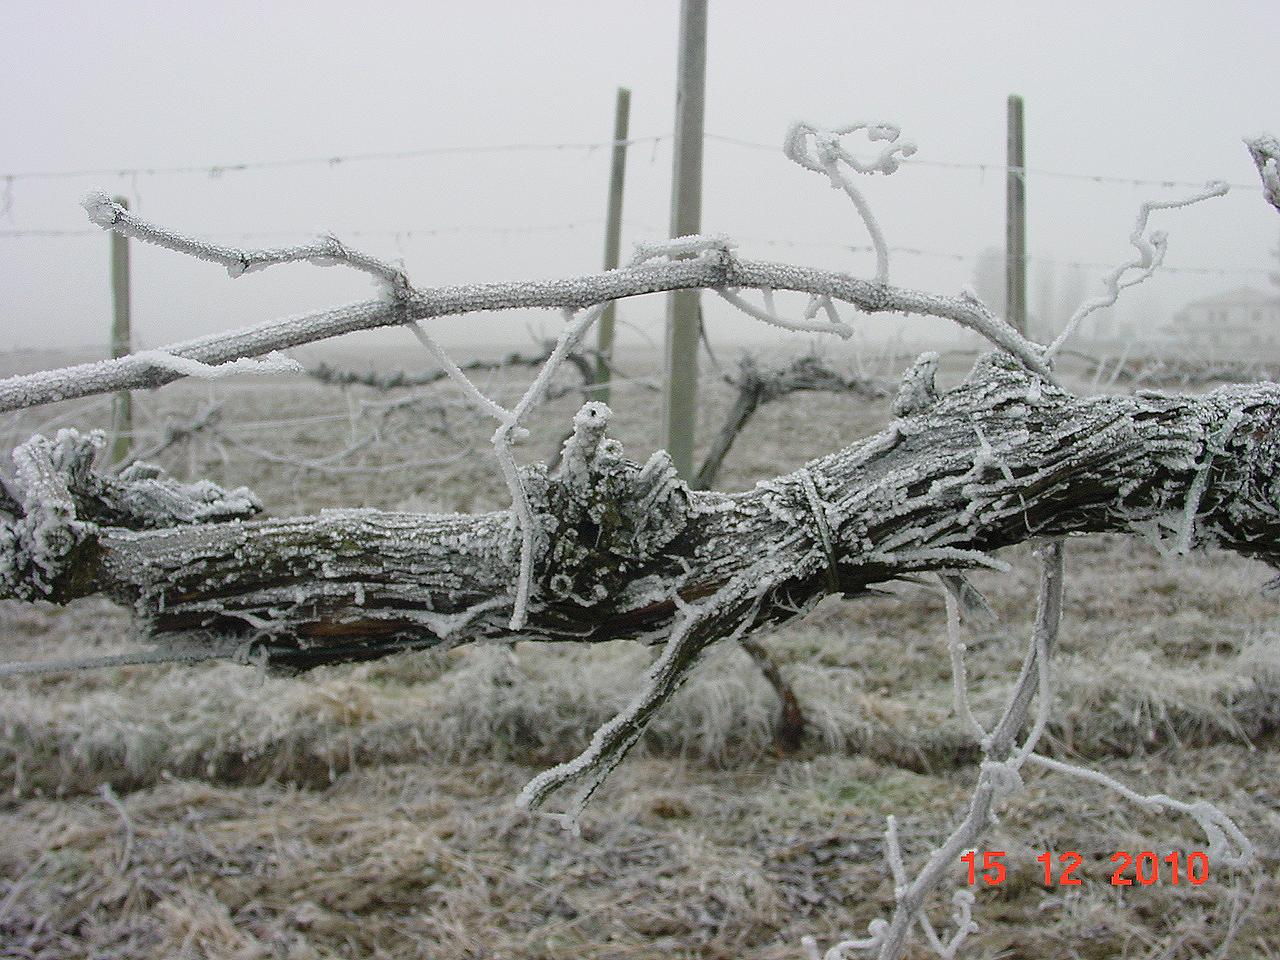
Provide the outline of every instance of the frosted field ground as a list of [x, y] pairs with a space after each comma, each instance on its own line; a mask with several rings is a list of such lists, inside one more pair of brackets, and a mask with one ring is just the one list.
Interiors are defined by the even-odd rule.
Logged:
[[[942, 599], [934, 588], [903, 583], [888, 596], [852, 601], [830, 598], [806, 619], [761, 638], [795, 689], [808, 724], [802, 749], [784, 757], [772, 744], [777, 697], [742, 649], [717, 647], [587, 809], [581, 839], [512, 809], [517, 790], [541, 768], [571, 757], [632, 692], [652, 653], [633, 644], [488, 646], [420, 653], [282, 678], [234, 664], [124, 668], [0, 681], [0, 956], [18, 958], [657, 958], [801, 958], [800, 938], [859, 934], [893, 903], [881, 845], [885, 814], [896, 813], [909, 869], [951, 828], [973, 787], [976, 753], [951, 715]], [[1280, 957], [1280, 596], [1262, 591], [1274, 570], [1223, 552], [1169, 560], [1138, 538], [1073, 539], [1050, 750], [1147, 791], [1219, 803], [1258, 845], [1260, 867], [1238, 875], [1215, 869], [1206, 885], [1111, 886], [1113, 851], [1195, 851], [1205, 845], [1193, 820], [1132, 808], [1102, 789], [1029, 768], [985, 848], [1007, 851], [1007, 882], [977, 891], [976, 933], [965, 957]], [[453, 390], [345, 391], [303, 380], [243, 380], [215, 387], [187, 382], [138, 398], [143, 444], [220, 402], [221, 423], [158, 457], [172, 472], [250, 486], [276, 515], [335, 506], [474, 511], [506, 507], [483, 422], [456, 406]], [[877, 430], [889, 420], [888, 402], [802, 393], [763, 408], [727, 461], [717, 486], [739, 490]], [[0, 655], [7, 660], [93, 655], [133, 648], [129, 613], [99, 599], [60, 608], [0, 602]], [[979, 713], [995, 711], [1018, 668], [1032, 614], [1035, 573], [1028, 548], [1005, 552], [1015, 574], [973, 574], [1001, 619], [971, 636], [970, 672]], [[656, 444], [656, 394], [632, 383], [617, 390], [615, 435], [642, 461]], [[580, 400], [573, 393], [555, 401], [519, 454], [525, 461], [549, 454]], [[87, 408], [75, 423], [103, 422], [104, 406], [89, 401], [0, 420], [8, 446], [56, 416]], [[1044, 850], [1081, 852], [1083, 885], [1044, 889], [1035, 857]], [[731, 393], [708, 380], [703, 440], [724, 414]], [[529, 378], [524, 370], [488, 379], [500, 391]], [[5, 372], [59, 361], [12, 357]], [[652, 376], [652, 362], [637, 360], [623, 370]], [[307, 470], [262, 456], [324, 463]], [[956, 359], [940, 385], [964, 373]]]

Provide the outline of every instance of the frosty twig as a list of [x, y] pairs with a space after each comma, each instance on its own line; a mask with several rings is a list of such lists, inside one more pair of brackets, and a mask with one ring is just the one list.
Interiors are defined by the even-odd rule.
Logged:
[[[897, 142], [901, 132], [894, 124], [881, 123], [855, 123], [832, 130], [826, 130], [807, 123], [797, 123], [789, 130], [784, 143], [784, 152], [788, 158], [805, 168], [828, 177], [832, 187], [843, 190], [853, 202], [867, 230], [876, 254], [876, 283], [888, 283], [888, 248], [882, 231], [868, 204], [852, 180], [841, 168], [841, 164], [856, 172], [866, 174], [879, 172], [888, 175], [897, 171], [901, 158], [909, 157], [916, 152], [916, 145], [909, 141]], [[841, 137], [864, 129], [871, 142], [888, 142], [873, 162], [863, 164], [840, 144]]]
[[[679, 289], [768, 289], [796, 291], [850, 303], [866, 314], [898, 312], [942, 317], [976, 332], [1015, 357], [1030, 370], [1049, 376], [1037, 347], [978, 302], [962, 295], [950, 297], [879, 284], [837, 272], [786, 264], [741, 259], [729, 251], [719, 255], [644, 264], [595, 275], [548, 281], [517, 281], [414, 290], [404, 305], [409, 319], [418, 320], [476, 312], [526, 308], [579, 309], [612, 300]], [[253, 357], [358, 331], [396, 325], [405, 322], [392, 303], [380, 298], [161, 347], [165, 355], [192, 359], [213, 367], [243, 357]], [[0, 412], [120, 390], [155, 387], [180, 379], [182, 373], [120, 358], [0, 380]]]
[[105, 229], [191, 256], [223, 265], [231, 276], [235, 277], [282, 263], [304, 261], [321, 266], [343, 263], [372, 276], [395, 289], [406, 290], [410, 283], [402, 270], [378, 259], [348, 247], [333, 236], [325, 236], [308, 243], [287, 247], [252, 249], [232, 247], [185, 235], [153, 223], [130, 212], [99, 190], [87, 194], [82, 204], [92, 221]]
[[[1146, 232], [1149, 216], [1155, 210], [1185, 207], [1210, 198], [1224, 196], [1228, 191], [1228, 185], [1221, 181], [1210, 181], [1203, 190], [1191, 196], [1169, 201], [1146, 201], [1140, 205], [1134, 227], [1130, 234], [1130, 242], [1138, 252], [1138, 257], [1115, 268], [1102, 281], [1107, 290], [1104, 295], [1086, 300], [1068, 320], [1063, 329], [1045, 351], [1045, 359], [1051, 359], [1079, 326], [1083, 319], [1095, 311], [1114, 304], [1121, 290], [1140, 283], [1149, 278], [1162, 263], [1167, 249], [1167, 234], [1163, 231]], [[1133, 276], [1126, 276], [1130, 271], [1138, 271]]]

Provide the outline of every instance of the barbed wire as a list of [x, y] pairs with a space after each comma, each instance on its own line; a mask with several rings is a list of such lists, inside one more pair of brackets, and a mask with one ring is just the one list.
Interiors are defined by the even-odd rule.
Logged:
[[[1000, 163], [958, 162], [925, 159], [918, 156], [901, 158], [902, 166], [917, 166], [1000, 174], [1011, 172], [1054, 178], [1139, 187], [1194, 188], [1203, 187], [1206, 181], [1196, 181], [1162, 178], [1142, 178], [1058, 170], [1036, 167], [1014, 167]], [[742, 138], [712, 133], [705, 133], [705, 139], [750, 149], [777, 152], [779, 145], [747, 140]], [[1260, 192], [1262, 188], [1257, 183], [1228, 183], [1232, 190]]]
[[[415, 236], [467, 234], [517, 234], [571, 230], [603, 224], [605, 218], [588, 218], [563, 223], [508, 226], [465, 225], [438, 227], [366, 228], [340, 231], [346, 236], [376, 236], [411, 239]], [[0, 230], [0, 238], [102, 236], [102, 230], [90, 228], [63, 229], [49, 228]], [[233, 239], [257, 239], [281, 237], [296, 237], [305, 230], [275, 228], [257, 231], [209, 232], [203, 236]]]
[[130, 167], [109, 167], [60, 171], [28, 171], [0, 174], [0, 179], [10, 183], [26, 180], [72, 179], [85, 177], [202, 174], [216, 178], [226, 173], [320, 165], [335, 166], [355, 162], [419, 159], [433, 156], [520, 152], [593, 151], [621, 144], [629, 146], [644, 143], [656, 143], [670, 139], [670, 135], [652, 136], [588, 142], [539, 143], [515, 143], [491, 145], [465, 145], [443, 146], [401, 151], [385, 151], [212, 164]]
[[[853, 245], [830, 241], [814, 241], [775, 239], [736, 235], [736, 239], [743, 243], [757, 243], [770, 247], [816, 248], [835, 249], [856, 253], [870, 253], [875, 251], [871, 245]], [[1272, 272], [1265, 268], [1232, 268], [1201, 266], [1183, 267], [1163, 265], [1160, 272], [1187, 273], [1210, 275], [1267, 275]], [[958, 253], [903, 246], [889, 246], [890, 252], [913, 256], [946, 259], [962, 262], [975, 262], [984, 258], [984, 253]], [[1026, 257], [1027, 262], [1047, 264], [1082, 269], [1111, 269], [1115, 265], [1110, 263], [1060, 259], [1051, 257], [1034, 255]]]
[[[405, 241], [428, 236], [477, 235], [519, 235], [543, 232], [565, 232], [605, 223], [603, 218], [590, 218], [557, 224], [498, 226], [464, 225], [460, 226], [351, 229], [337, 231], [346, 236], [359, 237], [385, 237]], [[737, 241], [779, 248], [805, 248], [838, 250], [855, 253], [874, 253], [872, 245], [843, 244], [835, 241], [779, 239], [736, 234]], [[101, 237], [101, 229], [33, 229], [0, 230], [0, 239], [91, 237]], [[909, 256], [943, 259], [959, 262], [976, 262], [984, 258], [984, 253], [964, 253], [934, 250], [908, 246], [890, 245], [888, 251]], [[1165, 266], [1162, 272], [1202, 275], [1270, 275], [1268, 268], [1233, 268], [1210, 266]], [[205, 237], [227, 239], [255, 239], [296, 237], [307, 232], [303, 230], [272, 229], [268, 230], [229, 232], [208, 232]], [[1039, 263], [1078, 269], [1110, 269], [1114, 264], [1034, 255], [1026, 258], [1029, 263]], [[657, 226], [625, 219], [622, 224], [630, 229], [647, 231], [656, 235], [664, 232]]]
[[[673, 139], [670, 133], [599, 141], [571, 141], [556, 143], [515, 143], [488, 145], [451, 145], [408, 150], [326, 155], [214, 164], [158, 165], [131, 167], [105, 167], [58, 171], [40, 170], [3, 173], [0, 178], [8, 188], [19, 181], [67, 179], [110, 176], [142, 176], [200, 174], [215, 178], [227, 173], [309, 166], [337, 166], [349, 163], [419, 159], [436, 156], [526, 152], [592, 152], [620, 145], [656, 144]], [[1205, 182], [1171, 178], [1146, 178], [1032, 167], [1020, 168], [1025, 175], [1142, 187], [1201, 187]], [[924, 159], [917, 157], [903, 158], [903, 165], [979, 172], [1004, 173], [1020, 170], [1001, 163], [962, 162]], [[703, 139], [744, 148], [777, 153], [779, 143], [766, 143], [708, 131]], [[1232, 189], [1259, 192], [1262, 188], [1254, 183], [1229, 183]]]
[[[351, 162], [420, 159], [434, 156], [521, 152], [593, 151], [617, 145], [657, 144], [672, 138], [667, 134], [602, 141], [445, 146], [399, 151], [388, 151], [215, 164], [106, 168], [61, 171], [29, 171], [0, 174], [9, 201], [16, 181], [39, 179], [64, 179], [108, 175], [129, 176], [203, 173], [215, 178], [224, 173], [315, 165], [335, 166]], [[343, 235], [358, 237], [388, 237], [400, 242], [422, 237], [477, 234], [502, 236], [567, 231], [603, 224], [603, 218], [586, 218], [565, 223], [506, 226], [463, 225], [443, 227], [409, 227], [342, 230]], [[1130, 177], [1026, 167], [1024, 174], [1099, 183], [1121, 184], [1130, 186], [1201, 187], [1202, 183], [1176, 179]], [[948, 169], [1000, 173], [1018, 169], [999, 163], [958, 162], [922, 159], [917, 155], [900, 157], [900, 164]], [[66, 238], [99, 235], [100, 231], [92, 229], [26, 228], [0, 230], [0, 239]], [[825, 241], [786, 240], [740, 237], [744, 241], [776, 246], [837, 249], [855, 253], [874, 252], [872, 247]], [[1259, 276], [1270, 272], [1264, 268], [1230, 268], [1211, 266], [1165, 266], [1166, 272], [1210, 276]], [[984, 254], [932, 250], [906, 246], [889, 247], [893, 253], [963, 262], [977, 262]], [[747, 149], [777, 152], [778, 145], [708, 131], [704, 139]], [[275, 229], [207, 234], [211, 237], [246, 239], [295, 236], [304, 231]], [[1027, 261], [1080, 269], [1110, 269], [1112, 264], [1034, 256]], [[654, 226], [627, 221], [625, 225], [657, 234], [665, 232]], [[1230, 188], [1256, 192], [1262, 188], [1255, 184], [1231, 183]]]

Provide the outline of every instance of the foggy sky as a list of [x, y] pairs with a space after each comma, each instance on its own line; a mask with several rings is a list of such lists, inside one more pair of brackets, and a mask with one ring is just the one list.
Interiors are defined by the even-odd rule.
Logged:
[[[602, 141], [610, 137], [615, 86], [632, 88], [631, 136], [669, 135], [673, 122], [677, 2], [393, 3], [9, 3], [4, 4], [4, 55], [0, 62], [0, 173], [213, 164], [449, 146]], [[1028, 166], [1126, 177], [1258, 183], [1240, 136], [1280, 128], [1277, 106], [1280, 5], [1268, 0], [1124, 2], [738, 2], [710, 0], [706, 118], [708, 132], [775, 145], [797, 118], [832, 126], [856, 120], [897, 121], [923, 160], [1001, 164], [1004, 156], [1005, 97], [1013, 91], [1026, 97]], [[277, 245], [330, 229], [376, 255], [402, 258], [417, 286], [592, 273], [600, 268], [608, 156], [603, 150], [444, 156], [238, 172], [14, 180], [0, 230], [88, 228], [78, 200], [91, 187], [125, 195], [144, 216], [192, 233], [282, 232], [277, 238], [225, 242]], [[706, 146], [703, 231], [740, 237], [743, 254], [871, 274], [873, 257], [820, 246], [768, 246], [762, 240], [866, 244], [865, 234], [848, 200], [780, 154], [712, 140]], [[293, 265], [231, 280], [221, 268], [134, 243], [133, 298], [137, 341], [151, 346], [372, 296], [367, 278], [349, 271]], [[105, 343], [109, 319], [106, 234], [52, 238], [0, 237], [0, 348]], [[1003, 239], [1004, 174], [907, 166], [892, 177], [865, 178], [865, 191], [890, 243], [971, 258]], [[1188, 191], [1032, 177], [1029, 184], [1029, 251], [1034, 257], [1119, 263], [1133, 253], [1126, 240], [1140, 201]], [[1168, 265], [1265, 270], [1280, 233], [1280, 221], [1253, 188], [1196, 207], [1154, 214], [1152, 226], [1170, 232]], [[667, 235], [671, 148], [666, 142], [631, 147], [623, 244]], [[1168, 273], [1130, 294], [1127, 316], [1162, 317], [1192, 298], [1242, 285], [1271, 289], [1264, 273], [1203, 276]], [[973, 280], [974, 261], [899, 254], [890, 261], [893, 282], [952, 294]], [[527, 323], [555, 329], [556, 314], [432, 322], [445, 339], [519, 339]], [[624, 302], [619, 315], [661, 342], [662, 300]], [[713, 336], [759, 335], [753, 324], [708, 301]], [[902, 318], [860, 318], [866, 334], [879, 337]], [[405, 342], [405, 335], [388, 331], [350, 344]], [[451, 228], [508, 228], [510, 232], [423, 233]], [[354, 230], [401, 231], [403, 236], [353, 236]], [[573, 230], [522, 231], [569, 222]], [[914, 333], [951, 330], [917, 322]]]

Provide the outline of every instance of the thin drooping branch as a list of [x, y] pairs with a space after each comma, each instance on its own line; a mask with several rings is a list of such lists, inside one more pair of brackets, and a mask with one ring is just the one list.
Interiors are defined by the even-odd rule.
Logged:
[[1145, 201], [1141, 204], [1129, 240], [1138, 253], [1138, 257], [1116, 267], [1102, 279], [1106, 294], [1085, 300], [1067, 321], [1062, 330], [1045, 351], [1045, 359], [1051, 359], [1078, 328], [1085, 317], [1116, 302], [1122, 289], [1139, 284], [1150, 278], [1163, 262], [1167, 247], [1167, 233], [1163, 231], [1147, 231], [1147, 224], [1151, 213], [1156, 210], [1181, 208], [1211, 198], [1225, 196], [1229, 189], [1228, 183], [1212, 180], [1203, 190], [1191, 196], [1169, 201]]
[[798, 751], [803, 743], [806, 721], [798, 699], [791, 685], [782, 674], [778, 664], [766, 647], [753, 637], [743, 637], [739, 642], [744, 651], [749, 655], [773, 690], [779, 701], [779, 715], [774, 727], [774, 747], [780, 754], [789, 754]]
[[867, 399], [881, 399], [893, 391], [886, 380], [856, 375], [846, 375], [832, 369], [817, 356], [810, 354], [793, 360], [788, 366], [774, 369], [762, 369], [753, 357], [744, 355], [735, 374], [725, 376], [724, 380], [736, 389], [737, 395], [723, 423], [717, 433], [691, 485], [694, 490], [709, 490], [714, 484], [724, 460], [738, 437], [761, 406], [797, 392], [812, 391], [847, 393]]
[[[587, 748], [574, 759], [545, 771], [526, 784], [517, 800], [519, 807], [539, 808], [552, 793], [572, 783], [585, 781], [585, 785], [570, 803], [565, 816], [573, 825], [594, 793], [642, 735], [650, 718], [670, 697], [689, 674], [705, 648], [717, 639], [736, 640], [754, 623], [764, 596], [780, 582], [781, 569], [756, 569], [751, 577], [739, 575], [702, 601], [691, 604], [682, 599], [676, 604], [679, 614], [662, 651], [631, 703], [597, 730]], [[756, 579], [756, 574], [763, 574], [763, 582]]]

